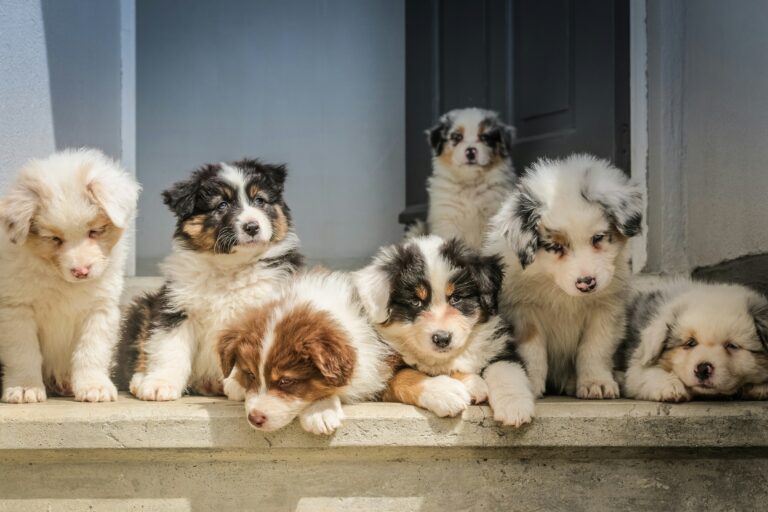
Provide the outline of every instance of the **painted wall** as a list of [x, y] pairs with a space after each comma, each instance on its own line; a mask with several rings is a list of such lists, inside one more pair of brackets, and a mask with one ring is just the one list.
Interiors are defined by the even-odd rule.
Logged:
[[156, 262], [169, 251], [173, 217], [161, 203], [159, 192], [204, 162], [231, 160], [247, 155], [289, 164], [287, 195], [306, 254], [312, 259], [343, 267], [357, 266], [381, 244], [395, 241], [403, 234], [396, 217], [404, 205], [404, 2], [387, 0], [328, 0], [308, 2], [299, 0], [231, 0], [215, 2], [204, 0], [137, 0], [137, 167], [144, 189], [138, 223], [139, 273], [154, 273]]
[[716, 0], [687, 0], [683, 2], [648, 1], [649, 167], [649, 270], [685, 270], [748, 254], [768, 252], [768, 209], [766, 205], [768, 186], [768, 42], [763, 23], [768, 15], [768, 3], [758, 0], [727, 2]]

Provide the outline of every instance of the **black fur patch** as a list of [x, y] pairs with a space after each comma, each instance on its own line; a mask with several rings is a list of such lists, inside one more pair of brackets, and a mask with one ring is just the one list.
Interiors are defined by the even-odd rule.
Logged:
[[504, 349], [493, 357], [488, 363], [486, 367], [494, 363], [502, 361], [518, 363], [525, 369], [526, 369], [524, 360], [521, 357], [517, 349], [517, 340], [515, 334], [514, 328], [512, 325], [502, 321], [493, 334], [494, 337], [499, 338], [505, 338], [505, 342]]
[[[411, 244], [404, 244], [395, 247], [393, 256], [386, 264], [384, 271], [390, 276], [391, 292], [388, 305], [390, 312], [389, 322], [413, 322], [431, 299], [432, 291], [426, 276], [426, 264], [422, 255], [417, 247]], [[427, 297], [423, 302], [417, 294], [418, 287], [423, 287], [427, 293]], [[417, 305], [420, 300], [421, 304]]]
[[750, 314], [753, 316], [757, 335], [764, 349], [768, 352], [768, 304], [755, 304], [750, 307]]
[[528, 190], [521, 186], [518, 189], [518, 199], [515, 214], [520, 221], [521, 237], [517, 255], [523, 268], [534, 262], [536, 252], [539, 247], [539, 239], [538, 226], [541, 216], [542, 203]]
[[448, 134], [452, 126], [452, 122], [448, 116], [446, 114], [440, 118], [439, 122], [426, 132], [429, 144], [432, 150], [434, 156], [438, 156], [442, 153], [444, 146], [448, 139]]
[[296, 271], [304, 266], [304, 258], [302, 254], [296, 250], [292, 250], [282, 255], [271, 258], [265, 258], [260, 261], [268, 268], [286, 267], [291, 273]]
[[503, 124], [497, 118], [493, 117], [484, 119], [480, 124], [482, 134], [480, 138], [482, 142], [491, 148], [495, 152], [503, 158], [509, 157], [513, 143], [513, 129]]
[[[630, 360], [640, 344], [640, 333], [655, 317], [665, 298], [659, 290], [647, 293], [637, 293], [626, 306], [627, 316], [627, 326], [624, 337], [614, 356], [614, 361], [616, 369], [620, 371], [626, 371], [629, 365]], [[663, 350], [663, 348], [659, 353], [659, 358]]]
[[455, 288], [454, 295], [462, 298], [461, 303], [455, 307], [465, 315], [471, 315], [479, 305], [483, 313], [482, 321], [495, 314], [498, 308], [498, 297], [503, 278], [503, 273], [500, 256], [482, 256], [466, 247], [459, 239], [453, 239], [446, 242], [441, 249], [441, 255], [460, 271], [452, 279]]

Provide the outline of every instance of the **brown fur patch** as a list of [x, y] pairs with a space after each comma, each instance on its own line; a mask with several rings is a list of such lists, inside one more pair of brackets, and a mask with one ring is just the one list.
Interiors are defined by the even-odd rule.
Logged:
[[428, 295], [428, 291], [426, 287], [422, 285], [420, 285], [416, 288], [415, 292], [418, 298], [423, 301], [427, 299]]
[[413, 405], [419, 405], [419, 399], [423, 389], [423, 382], [430, 377], [412, 368], [405, 368], [396, 373], [389, 382], [382, 396], [382, 400], [388, 402], [398, 402]]
[[248, 189], [248, 196], [250, 199], [254, 199], [258, 194], [260, 190], [256, 185], [251, 185]]
[[261, 307], [254, 309], [234, 327], [224, 331], [219, 338], [218, 347], [222, 372], [225, 377], [231, 373], [233, 367], [237, 367], [236, 379], [245, 389], [258, 390], [260, 383], [258, 377], [259, 366], [261, 358], [261, 348], [268, 321], [274, 307], [274, 302]]
[[202, 251], [213, 251], [215, 247], [217, 236], [214, 228], [206, 228], [204, 224], [206, 215], [196, 215], [184, 221], [181, 227], [182, 232], [186, 234], [189, 238], [188, 242], [194, 249]]
[[272, 239], [273, 242], [278, 242], [284, 239], [288, 232], [288, 222], [284, 212], [280, 205], [275, 205], [276, 217], [273, 224], [274, 224]]
[[447, 298], [448, 297], [452, 296], [455, 290], [455, 285], [453, 282], [449, 282], [446, 287], [445, 293]]

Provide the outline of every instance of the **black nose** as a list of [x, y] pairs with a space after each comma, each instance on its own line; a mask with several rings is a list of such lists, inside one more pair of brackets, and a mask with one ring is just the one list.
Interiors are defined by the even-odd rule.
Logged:
[[476, 160], [477, 153], [477, 149], [473, 147], [468, 147], [465, 151], [465, 153], [467, 160], [472, 161]]
[[432, 340], [434, 344], [441, 348], [445, 348], [450, 344], [452, 336], [451, 333], [444, 331], [436, 331], [432, 336]]
[[596, 286], [596, 279], [592, 276], [583, 276], [576, 279], [576, 286], [579, 291], [586, 293], [592, 291]]
[[258, 223], [256, 222], [248, 222], [242, 226], [242, 228], [246, 234], [251, 235], [249, 236], [254, 236], [259, 233], [260, 228]]
[[694, 371], [695, 376], [700, 380], [704, 381], [710, 378], [714, 372], [714, 368], [712, 364], [707, 362], [705, 362], [697, 365]]

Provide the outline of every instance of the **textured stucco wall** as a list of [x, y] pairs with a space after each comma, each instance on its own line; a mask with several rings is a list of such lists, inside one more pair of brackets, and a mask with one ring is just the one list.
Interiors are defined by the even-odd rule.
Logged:
[[396, 216], [404, 205], [404, 2], [388, 0], [262, 1], [139, 0], [137, 4], [137, 168], [145, 191], [141, 201], [138, 228], [139, 273], [154, 273], [156, 261], [169, 252], [173, 217], [162, 204], [159, 192], [204, 162], [229, 160], [248, 155], [288, 164], [287, 197], [307, 256], [339, 266], [357, 265], [380, 245], [397, 239], [403, 233]]

